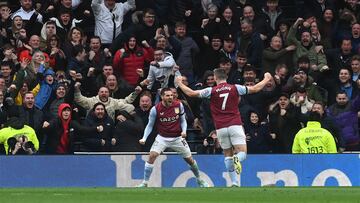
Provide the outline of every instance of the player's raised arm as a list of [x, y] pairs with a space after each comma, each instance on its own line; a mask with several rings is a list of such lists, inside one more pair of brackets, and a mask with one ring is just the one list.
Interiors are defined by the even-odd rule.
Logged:
[[187, 96], [194, 97], [200, 97], [200, 91], [198, 90], [195, 91], [188, 87], [184, 84], [182, 82], [182, 78], [183, 77], [179, 76], [175, 78], [175, 82], [178, 86]]
[[254, 86], [250, 86], [246, 87], [248, 88], [248, 94], [251, 94], [256, 93], [263, 89], [270, 80], [271, 82], [272, 77], [270, 73], [268, 73], [268, 72], [264, 74], [264, 79], [255, 85]]

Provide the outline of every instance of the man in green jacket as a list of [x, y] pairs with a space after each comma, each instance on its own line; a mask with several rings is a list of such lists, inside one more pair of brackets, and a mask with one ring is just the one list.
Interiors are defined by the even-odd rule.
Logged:
[[[298, 28], [304, 21], [304, 19], [300, 18], [298, 18], [294, 24], [290, 29], [287, 37], [287, 41], [286, 44], [289, 45], [295, 45], [296, 47], [295, 52], [293, 56], [293, 63], [296, 64], [298, 59], [299, 58], [305, 55], [306, 56], [310, 59], [310, 67], [312, 71], [321, 71], [321, 72], [328, 69], [326, 57], [324, 53], [323, 48], [322, 46], [316, 46], [315, 42], [314, 44], [309, 30], [308, 28], [310, 27], [305, 27], [305, 28], [301, 34], [301, 38], [299, 41], [296, 37], [298, 29]], [[302, 25], [306, 25], [306, 22], [305, 24]]]
[[316, 112], [311, 112], [309, 117], [309, 121], [307, 122], [307, 126], [299, 131], [296, 135], [294, 141], [292, 149], [292, 153], [306, 153], [310, 154], [329, 153], [337, 153], [335, 141], [332, 135], [327, 129], [321, 128], [320, 119], [320, 114]]

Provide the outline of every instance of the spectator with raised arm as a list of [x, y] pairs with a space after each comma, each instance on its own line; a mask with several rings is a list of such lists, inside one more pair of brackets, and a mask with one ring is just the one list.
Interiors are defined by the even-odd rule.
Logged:
[[128, 0], [124, 3], [118, 3], [114, 0], [92, 0], [91, 6], [93, 10], [95, 18], [95, 35], [99, 36], [103, 44], [110, 45], [115, 38], [122, 32], [122, 26], [125, 14], [130, 10], [134, 10], [136, 6], [135, 4], [135, 0]]
[[111, 50], [114, 54], [130, 37], [131, 36], [135, 35], [136, 36], [138, 41], [142, 41], [145, 40], [148, 42], [154, 37], [158, 26], [156, 22], [156, 14], [154, 10], [150, 9], [145, 9], [142, 13], [142, 20], [135, 24], [134, 24], [127, 29], [116, 37], [111, 46]]
[[312, 41], [311, 35], [309, 30], [303, 30], [301, 34], [301, 37], [300, 42], [296, 37], [296, 36], [298, 32], [298, 28], [304, 21], [304, 19], [300, 18], [298, 18], [294, 24], [290, 28], [290, 30], [287, 39], [287, 44], [290, 45], [295, 45], [296, 47], [295, 52], [293, 56], [293, 63], [296, 64], [298, 59], [302, 56], [307, 55], [310, 60], [310, 66], [313, 71], [324, 71], [328, 69], [326, 57], [322, 46], [316, 46]]
[[85, 126], [90, 127], [97, 126], [95, 131], [91, 133], [86, 133], [83, 137], [84, 145], [90, 149], [88, 150], [95, 151], [108, 151], [112, 150], [117, 143], [117, 141], [113, 134], [114, 126], [114, 122], [107, 113], [106, 107], [103, 103], [99, 102], [92, 106], [92, 108], [85, 120]]
[[90, 110], [95, 104], [100, 102], [101, 103], [105, 105], [107, 112], [110, 117], [110, 118], [114, 120], [116, 110], [124, 110], [130, 113], [134, 110], [134, 106], [130, 104], [133, 103], [141, 89], [140, 87], [137, 87], [133, 93], [132, 93], [124, 99], [115, 99], [111, 97], [110, 96], [109, 89], [106, 87], [101, 87], [98, 92], [98, 95], [93, 97], [85, 97], [81, 94], [80, 89], [80, 85], [82, 84], [78, 82], [75, 84], [75, 88], [74, 101], [87, 110]]
[[116, 52], [114, 57], [113, 64], [114, 70], [116, 75], [120, 76], [128, 83], [134, 87], [138, 83], [139, 77], [138, 72], [137, 74], [138, 69], [144, 70], [145, 66], [153, 60], [153, 50], [150, 46], [146, 41], [141, 42], [142, 46], [140, 45], [135, 36], [131, 36], [128, 40], [124, 45], [124, 47]]
[[[171, 54], [167, 52], [164, 52], [164, 50], [160, 48], [156, 48], [154, 52], [154, 61], [151, 62], [150, 65], [149, 73], [146, 80], [142, 81], [139, 85], [147, 85], [147, 88], [150, 90], [159, 88], [168, 87], [170, 75], [173, 73], [173, 69], [175, 65], [175, 62]], [[180, 75], [180, 72], [177, 70], [175, 70], [175, 75]], [[154, 86], [156, 82], [161, 83]]]

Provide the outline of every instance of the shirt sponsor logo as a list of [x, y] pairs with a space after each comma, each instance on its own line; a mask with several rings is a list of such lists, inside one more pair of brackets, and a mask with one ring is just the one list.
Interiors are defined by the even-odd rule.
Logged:
[[176, 122], [178, 120], [179, 116], [180, 115], [178, 115], [171, 117], [166, 117], [158, 119], [161, 121], [159, 122]]

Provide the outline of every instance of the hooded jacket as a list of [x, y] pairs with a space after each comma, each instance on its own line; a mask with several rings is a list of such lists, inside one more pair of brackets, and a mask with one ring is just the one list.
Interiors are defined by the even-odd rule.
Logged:
[[141, 48], [143, 47], [137, 45], [133, 48], [135, 49], [130, 49], [128, 43], [125, 43], [124, 48], [117, 51], [115, 54], [113, 62], [114, 71], [127, 81], [130, 85], [135, 86], [139, 80], [139, 76], [136, 72], [137, 69], [143, 69], [145, 64], [145, 62], [149, 62], [154, 59], [153, 58], [153, 50], [151, 47], [147, 48]]
[[[53, 70], [49, 69], [45, 70], [46, 69], [41, 69], [40, 68], [39, 73], [44, 75], [44, 77], [40, 84], [40, 89], [38, 93], [35, 98], [35, 105], [38, 109], [42, 110], [48, 102], [53, 94], [54, 91], [56, 86], [54, 79], [52, 84], [48, 84], [46, 80], [46, 78], [48, 75], [52, 75], [54, 78], [55, 73]], [[43, 67], [42, 65], [41, 67]]]
[[60, 120], [63, 131], [60, 135], [60, 140], [58, 145], [57, 146], [56, 151], [59, 153], [65, 153], [69, 151], [70, 135], [69, 137], [70, 132], [69, 125], [71, 121], [71, 113], [67, 120], [63, 119], [62, 114], [63, 111], [67, 108], [71, 109], [70, 105], [66, 103], [63, 103], [62, 105], [61, 103], [58, 109], [58, 117]]
[[[45, 127], [45, 132], [47, 136], [46, 143], [46, 152], [49, 154], [57, 154], [72, 153], [73, 149], [73, 140], [81, 134], [85, 134], [89, 133], [96, 132], [96, 126], [90, 127], [86, 127], [82, 126], [79, 122], [75, 120], [71, 120], [72, 114], [68, 121], [63, 120], [61, 115], [63, 110], [66, 108], [71, 108], [70, 105], [66, 103], [61, 103], [58, 109], [58, 117], [50, 121], [50, 125], [46, 128]], [[62, 146], [61, 151], [59, 146], [67, 143], [67, 147]]]

